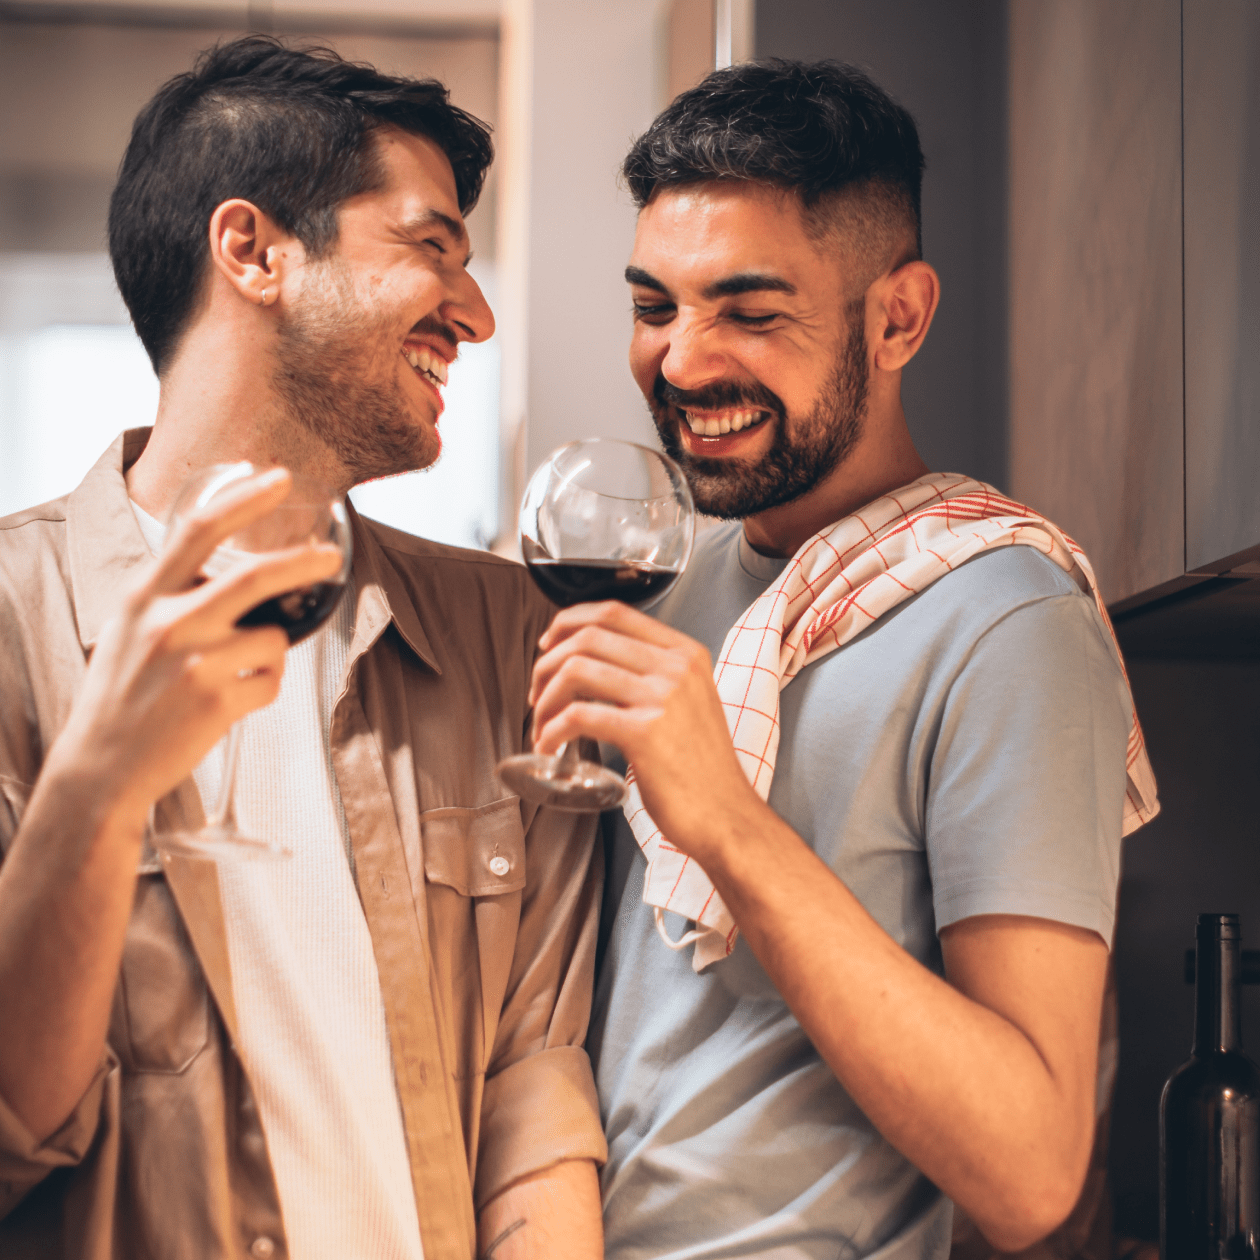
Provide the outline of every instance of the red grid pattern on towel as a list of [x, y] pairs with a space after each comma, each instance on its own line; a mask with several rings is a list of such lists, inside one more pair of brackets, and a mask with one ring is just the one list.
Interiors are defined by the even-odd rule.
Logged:
[[[804, 666], [843, 645], [885, 613], [981, 551], [995, 546], [1028, 545], [1040, 550], [1092, 593], [1105, 624], [1112, 629], [1088, 560], [1075, 542], [1038, 514], [984, 484], [955, 474], [929, 474], [838, 522], [806, 541], [778, 578], [728, 632], [714, 677], [740, 764], [763, 801], [768, 797], [779, 741], [779, 693]], [[624, 812], [649, 864], [643, 899], [648, 905], [672, 911], [697, 922], [696, 970], [729, 954], [739, 931], [723, 901], [699, 865], [665, 839], [644, 808], [631, 767], [627, 776], [631, 790]], [[1126, 835], [1158, 812], [1154, 779], [1135, 712], [1128, 741], [1128, 779], [1123, 829]]]

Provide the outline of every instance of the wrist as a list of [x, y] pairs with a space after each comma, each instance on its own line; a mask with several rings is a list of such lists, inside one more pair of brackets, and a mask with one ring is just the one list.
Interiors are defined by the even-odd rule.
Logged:
[[746, 870], [755, 855], [764, 850], [767, 833], [779, 819], [750, 786], [734, 799], [726, 798], [720, 807], [707, 812], [681, 843], [674, 841], [699, 863], [714, 881], [736, 876]]
[[140, 799], [116, 767], [101, 759], [77, 756], [72, 742], [58, 740], [51, 749], [32, 795], [31, 806], [42, 806], [37, 812], [56, 814], [63, 824], [58, 830], [68, 830], [91, 841], [106, 841], [140, 847], [148, 824], [150, 802]]

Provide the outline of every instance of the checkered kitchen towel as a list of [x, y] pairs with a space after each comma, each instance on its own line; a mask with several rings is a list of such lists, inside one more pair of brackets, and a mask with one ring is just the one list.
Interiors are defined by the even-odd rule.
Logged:
[[[1049, 557], [1093, 595], [1105, 623], [1110, 626], [1088, 559], [1077, 545], [1050, 522], [987, 485], [955, 474], [929, 474], [848, 516], [806, 541], [777, 579], [729, 632], [714, 673], [739, 761], [760, 798], [768, 798], [779, 740], [779, 693], [803, 667], [846, 643], [885, 613], [986, 548], [1010, 545], [1030, 545]], [[729, 955], [739, 932], [729, 911], [700, 865], [668, 842], [645, 809], [631, 768], [625, 814], [649, 864], [643, 900], [652, 907], [661, 937], [675, 950], [696, 942], [693, 965], [696, 971]], [[1135, 712], [1128, 741], [1128, 780], [1123, 823], [1126, 836], [1159, 812], [1155, 782]], [[662, 925], [664, 909], [696, 922], [697, 928], [672, 941]]]

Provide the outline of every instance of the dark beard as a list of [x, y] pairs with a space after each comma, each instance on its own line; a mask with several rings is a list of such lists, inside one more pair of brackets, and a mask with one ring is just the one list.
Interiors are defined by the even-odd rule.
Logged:
[[[665, 452], [683, 468], [698, 512], [723, 519], [743, 519], [793, 501], [812, 490], [849, 456], [861, 433], [869, 382], [863, 307], [859, 303], [856, 312], [849, 312], [849, 334], [811, 413], [795, 423], [789, 433], [785, 408], [779, 397], [758, 382], [720, 382], [697, 391], [677, 390], [658, 373], [649, 405]], [[671, 409], [715, 411], [735, 407], [749, 407], [770, 411], [778, 423], [769, 451], [755, 463], [732, 459], [711, 459], [690, 454], [683, 446], [678, 426], [687, 422], [680, 416], [674, 421]]]
[[[299, 307], [281, 313], [274, 387], [294, 420], [332, 450], [354, 483], [431, 466], [442, 452], [440, 436], [416, 419], [398, 381], [396, 359], [400, 352], [387, 316], [373, 322], [369, 312], [355, 302], [349, 278], [333, 264], [325, 264], [324, 279], [304, 295]], [[444, 322], [431, 316], [416, 327], [455, 343]]]

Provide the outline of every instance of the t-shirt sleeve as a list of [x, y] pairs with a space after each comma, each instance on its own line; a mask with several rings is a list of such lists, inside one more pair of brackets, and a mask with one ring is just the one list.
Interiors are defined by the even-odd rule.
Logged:
[[1126, 747], [1133, 706], [1110, 634], [1089, 598], [1069, 593], [1023, 604], [989, 627], [977, 642], [949, 690], [931, 759], [924, 817], [937, 929], [982, 913], [1030, 915], [1092, 929], [1110, 945], [1114, 925], [1126, 773]]

